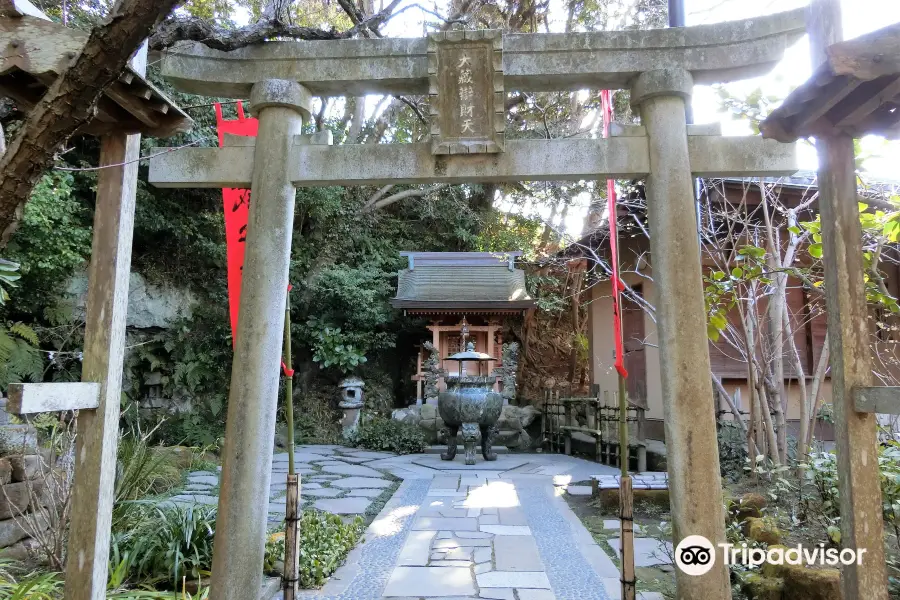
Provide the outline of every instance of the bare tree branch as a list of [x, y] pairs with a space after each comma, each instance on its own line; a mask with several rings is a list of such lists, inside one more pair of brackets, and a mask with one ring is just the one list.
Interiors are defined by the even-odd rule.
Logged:
[[324, 40], [349, 39], [366, 30], [376, 33], [385, 22], [408, 8], [392, 13], [401, 0], [392, 0], [385, 9], [368, 18], [362, 18], [351, 28], [343, 32], [311, 27], [300, 27], [278, 20], [265, 20], [237, 29], [228, 29], [199, 18], [189, 17], [172, 17], [161, 23], [150, 39], [150, 48], [154, 50], [163, 50], [183, 41], [192, 41], [201, 43], [215, 50], [230, 51], [275, 38], [287, 38], [318, 41]]
[[375, 210], [383, 208], [404, 199], [412, 197], [423, 197], [450, 186], [450, 184], [438, 184], [426, 188], [416, 189], [410, 189], [395, 193], [382, 199], [378, 199], [378, 194], [374, 195], [375, 201], [370, 200], [363, 208], [363, 212]]

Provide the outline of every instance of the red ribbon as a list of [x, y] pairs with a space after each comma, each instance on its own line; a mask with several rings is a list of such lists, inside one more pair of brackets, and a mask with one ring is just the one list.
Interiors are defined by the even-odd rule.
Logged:
[[293, 376], [295, 372], [293, 369], [289, 369], [283, 360], [281, 362], [282, 371], [285, 377], [291, 377]]
[[[230, 316], [234, 341], [237, 329], [245, 244], [249, 215], [250, 190], [243, 189], [223, 188], [223, 203], [225, 224], [227, 259], [228, 289]], [[220, 103], [215, 103], [218, 139], [220, 147], [224, 146], [224, 134], [256, 137], [258, 129], [258, 120], [245, 116], [241, 101], [236, 104], [238, 118], [234, 120], [224, 120]]]
[[[616, 198], [615, 180], [607, 179], [607, 198], [610, 244], [610, 256], [612, 269], [613, 307], [615, 346], [615, 361], [614, 365], [617, 371], [623, 378], [627, 378], [628, 374], [624, 364], [624, 353], [621, 318], [621, 292], [625, 290], [625, 286], [619, 275]], [[601, 95], [603, 118], [603, 137], [607, 138], [610, 134], [610, 127], [613, 117], [613, 109], [610, 90], [602, 90]]]

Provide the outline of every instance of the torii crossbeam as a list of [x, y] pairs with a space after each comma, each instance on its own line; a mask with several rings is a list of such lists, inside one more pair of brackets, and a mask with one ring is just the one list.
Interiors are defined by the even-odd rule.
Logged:
[[[162, 60], [163, 75], [182, 91], [222, 97], [249, 97], [260, 124], [256, 143], [234, 140], [223, 148], [190, 149], [161, 155], [150, 161], [150, 182], [164, 187], [252, 187], [250, 212], [243, 285], [229, 403], [211, 596], [217, 600], [248, 600], [259, 590], [278, 379], [295, 186], [350, 185], [401, 183], [605, 179], [611, 177], [645, 177], [656, 287], [669, 474], [675, 543], [689, 535], [703, 535], [714, 544], [725, 541], [723, 509], [692, 176], [788, 174], [796, 170], [792, 147], [755, 137], [724, 138], [706, 129], [686, 126], [685, 109], [695, 83], [727, 82], [766, 73], [804, 32], [803, 10], [750, 20], [689, 28], [569, 34], [500, 35], [496, 32], [454, 31], [417, 39], [348, 40], [320, 42], [271, 42], [226, 53], [195, 44], [171, 49]], [[643, 125], [614, 138], [526, 141], [506, 140], [504, 102], [506, 88], [528, 91], [628, 88]], [[328, 136], [300, 136], [312, 96], [358, 96], [369, 93], [417, 93], [431, 96], [431, 142], [420, 144], [330, 146]], [[723, 559], [709, 573], [694, 577], [676, 572], [680, 598], [731, 598], [729, 575]]]

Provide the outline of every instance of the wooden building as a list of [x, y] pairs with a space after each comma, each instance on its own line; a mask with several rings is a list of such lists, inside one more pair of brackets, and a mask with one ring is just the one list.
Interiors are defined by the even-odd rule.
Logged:
[[[664, 440], [662, 386], [656, 320], [635, 300], [623, 294], [622, 323], [629, 400], [646, 409], [646, 436], [651, 439]], [[791, 177], [754, 179], [730, 178], [705, 181], [700, 200], [705, 206], [730, 206], [730, 211], [743, 203], [750, 210], [761, 202], [760, 183], [785, 207], [797, 209], [798, 222], [815, 220], [819, 211], [815, 173], [802, 171]], [[808, 381], [812, 378], [824, 345], [827, 319], [823, 294], [792, 275], [787, 282], [787, 309], [803, 376]], [[656, 290], [649, 241], [638, 223], [645, 218], [640, 209], [630, 208], [627, 200], [619, 207], [620, 251], [623, 281], [640, 297], [652, 304], [666, 301], [665, 291]], [[618, 377], [613, 367], [614, 343], [611, 288], [607, 277], [590, 286], [588, 317], [590, 321], [588, 329], [591, 365], [591, 382], [604, 390], [616, 390]], [[736, 348], [741, 342], [733, 338], [741, 331], [738, 309], [732, 309], [727, 316], [732, 327], [717, 340], [709, 342], [710, 368], [744, 414], [749, 411], [748, 362]], [[795, 433], [799, 426], [801, 394], [797, 379], [796, 362], [785, 347], [783, 366], [788, 403], [786, 416], [789, 430]], [[569, 248], [568, 256], [582, 256], [579, 247], [592, 246], [602, 257], [608, 253], [608, 235], [602, 226]], [[878, 365], [884, 370], [896, 371], [899, 358], [896, 339], [876, 341]], [[886, 285], [894, 297], [900, 296], [900, 269], [893, 260], [883, 264]], [[872, 186], [872, 194], [890, 196], [900, 189], [900, 184], [884, 183]], [[816, 431], [817, 439], [832, 440], [831, 424], [820, 423]], [[720, 268], [705, 250], [702, 257], [704, 274]], [[821, 396], [826, 404], [831, 400], [831, 379], [826, 375], [821, 388]], [[797, 256], [800, 263], [809, 258], [804, 248]], [[727, 407], [720, 406], [715, 409], [730, 418]], [[758, 304], [761, 312], [767, 304], [763, 297]]]
[[[527, 293], [524, 270], [515, 268], [515, 260], [522, 252], [402, 252], [401, 256], [408, 257], [408, 267], [399, 273], [397, 294], [391, 303], [406, 314], [419, 316], [430, 321], [426, 328], [431, 332], [431, 342], [441, 358], [440, 367], [449, 375], [459, 375], [460, 363], [443, 359], [465, 349], [465, 341], [474, 343], [476, 352], [484, 352], [498, 359], [492, 363], [465, 363], [466, 374], [487, 376], [496, 367], [501, 365], [503, 339], [503, 318], [521, 316], [536, 305]], [[416, 374], [412, 377], [417, 383], [417, 403], [423, 402], [424, 363], [429, 357], [424, 346], [419, 349]]]

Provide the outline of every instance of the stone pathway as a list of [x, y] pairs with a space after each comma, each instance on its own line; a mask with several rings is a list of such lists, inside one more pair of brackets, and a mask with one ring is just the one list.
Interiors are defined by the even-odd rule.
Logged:
[[[303, 445], [295, 447], [295, 469], [301, 476], [301, 497], [304, 509], [312, 508], [346, 516], [363, 515], [385, 490], [393, 486], [396, 480], [385, 472], [360, 464], [396, 456], [390, 453], [374, 452], [332, 445]], [[178, 505], [200, 504], [216, 505], [218, 501], [219, 472], [197, 471], [189, 474], [185, 491], [165, 501]], [[288, 469], [288, 454], [284, 452], [274, 454], [269, 499], [269, 521], [273, 526], [283, 521], [285, 510], [286, 476]]]
[[[310, 600], [421, 600], [425, 599], [556, 600], [619, 600], [619, 572], [609, 555], [592, 537], [563, 499], [563, 494], [590, 495], [590, 487], [568, 484], [617, 474], [617, 469], [568, 456], [547, 454], [503, 454], [495, 461], [466, 466], [461, 456], [447, 463], [434, 454], [400, 456], [340, 446], [297, 446], [296, 464], [301, 476], [303, 506], [345, 515], [364, 514], [398, 478], [403, 482], [369, 527], [363, 541], [322, 589], [300, 593]], [[185, 492], [169, 500], [175, 503], [215, 504], [219, 473], [191, 472]], [[272, 525], [283, 519], [287, 453], [274, 456], [269, 506]], [[639, 564], [659, 564], [664, 548], [656, 539], [636, 538]], [[644, 600], [661, 600], [661, 594], [638, 594]], [[616, 552], [618, 538], [611, 538], [609, 548]], [[609, 521], [609, 529], [618, 529], [618, 522]]]

